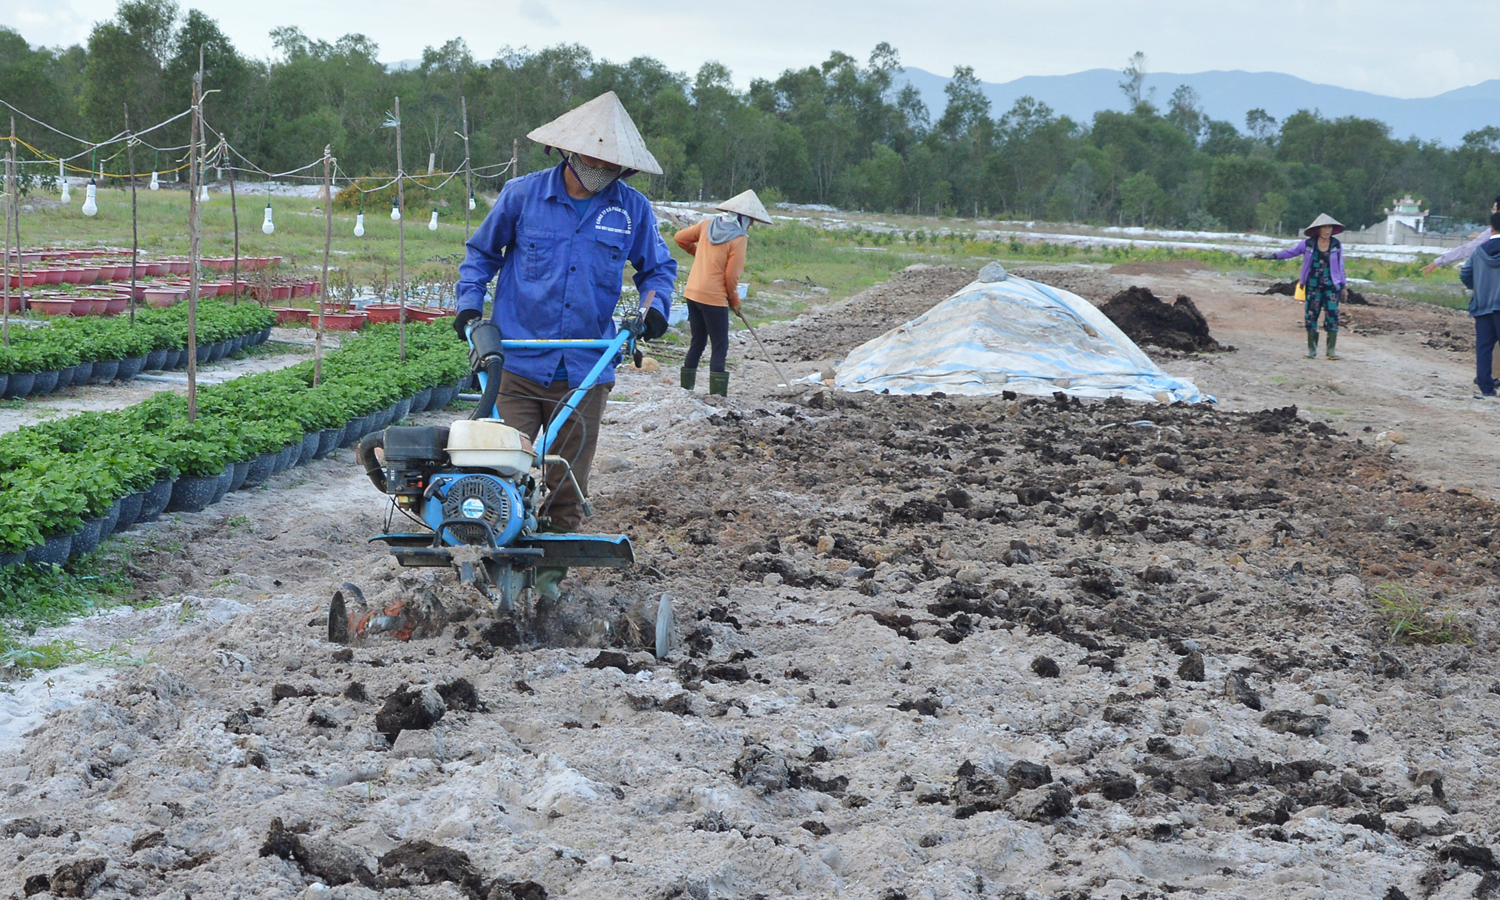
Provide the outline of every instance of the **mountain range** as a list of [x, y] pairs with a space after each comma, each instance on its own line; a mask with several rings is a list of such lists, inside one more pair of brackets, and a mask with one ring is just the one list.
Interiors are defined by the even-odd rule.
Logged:
[[[1201, 108], [1211, 118], [1229, 121], [1244, 132], [1246, 112], [1259, 107], [1280, 121], [1301, 109], [1315, 110], [1327, 119], [1351, 116], [1380, 120], [1390, 126], [1393, 138], [1413, 137], [1455, 147], [1466, 133], [1488, 126], [1500, 126], [1500, 78], [1425, 98], [1405, 99], [1314, 83], [1291, 75], [1269, 72], [1211, 71], [1192, 74], [1147, 73], [1144, 83], [1147, 99], [1164, 111], [1178, 85], [1189, 85], [1198, 95]], [[1125, 110], [1128, 104], [1119, 86], [1124, 77], [1116, 70], [1094, 69], [1067, 75], [1022, 77], [1003, 83], [980, 82], [991, 104], [991, 115], [999, 119], [1019, 98], [1028, 95], [1048, 105], [1057, 113], [1087, 124], [1098, 110]], [[943, 88], [952, 79], [910, 66], [904, 69], [904, 79], [919, 90], [935, 122], [947, 104]]]

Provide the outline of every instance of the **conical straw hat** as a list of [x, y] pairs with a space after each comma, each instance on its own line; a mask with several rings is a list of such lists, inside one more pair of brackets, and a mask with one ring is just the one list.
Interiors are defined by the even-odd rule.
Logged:
[[1313, 236], [1317, 229], [1324, 225], [1333, 225], [1333, 234], [1338, 234], [1345, 230], [1345, 227], [1334, 218], [1325, 213], [1319, 215], [1304, 231], [1305, 236]]
[[769, 214], [753, 190], [747, 190], [720, 204], [715, 208], [721, 211], [744, 215], [754, 220], [767, 224], [772, 224], [772, 220]]
[[625, 169], [655, 174], [662, 174], [659, 163], [647, 149], [639, 131], [614, 92], [610, 91], [530, 132], [528, 138], [544, 145], [614, 163]]

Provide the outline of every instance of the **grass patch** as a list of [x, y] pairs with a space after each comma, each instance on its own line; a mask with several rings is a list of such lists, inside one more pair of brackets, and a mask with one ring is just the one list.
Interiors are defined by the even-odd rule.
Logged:
[[[1301, 260], [1262, 261], [1229, 251], [1024, 242], [1018, 238], [980, 241], [965, 220], [912, 217], [884, 217], [898, 231], [874, 230], [859, 223], [859, 214], [839, 214], [850, 226], [825, 230], [792, 221], [751, 229], [745, 279], [753, 285], [746, 312], [756, 321], [793, 317], [824, 298], [786, 299], [769, 306], [756, 303], [753, 294], [779, 280], [828, 291], [826, 299], [837, 300], [886, 279], [912, 262], [977, 266], [998, 258], [1010, 264], [1064, 262], [1108, 264], [1192, 260], [1214, 270], [1243, 272], [1278, 281], [1295, 280]], [[239, 199], [241, 256], [282, 256], [283, 270], [314, 277], [320, 272], [324, 232], [323, 204], [311, 198], [274, 197], [277, 231], [269, 236], [259, 231], [265, 196], [243, 196]], [[131, 233], [129, 190], [111, 186], [99, 190], [99, 214], [91, 218], [80, 215], [77, 202], [63, 207], [46, 195], [34, 198], [21, 219], [26, 244], [130, 247]], [[335, 209], [331, 260], [334, 287], [386, 295], [393, 291], [398, 263], [397, 228], [380, 208], [367, 208], [365, 237], [353, 237], [354, 213]], [[461, 210], [441, 211], [437, 232], [428, 231], [425, 220], [408, 215], [406, 234], [407, 282], [415, 297], [451, 300], [466, 237]], [[1374, 283], [1356, 286], [1454, 308], [1467, 303], [1450, 269], [1422, 276], [1422, 261], [1410, 263], [1357, 259], [1349, 261], [1348, 274]], [[139, 192], [141, 249], [148, 254], [187, 254], [188, 195], [183, 189]], [[235, 246], [229, 196], [215, 192], [203, 208], [205, 256], [229, 256]], [[683, 285], [691, 260], [668, 239], [668, 247], [679, 262]], [[481, 207], [471, 215], [476, 228], [488, 209]]]
[[16, 645], [0, 652], [0, 668], [13, 668], [23, 673], [34, 671], [47, 671], [74, 664], [91, 663], [98, 665], [131, 665], [144, 663], [145, 658], [131, 655], [127, 646], [113, 644], [103, 649], [90, 649], [72, 640], [56, 640], [37, 644]]
[[1423, 600], [1416, 592], [1396, 584], [1382, 584], [1374, 593], [1375, 610], [1391, 643], [1432, 645], [1454, 643], [1467, 643], [1471, 640], [1457, 620], [1457, 614], [1454, 610], [1439, 611], [1431, 602]]
[[72, 641], [31, 643], [26, 640], [40, 627], [55, 625], [121, 603], [134, 584], [123, 574], [131, 546], [123, 542], [111, 542], [106, 548], [86, 558], [71, 561], [64, 568], [24, 564], [0, 570], [0, 667], [15, 667], [23, 669], [47, 669], [82, 661], [121, 661], [127, 657], [115, 646], [103, 651], [89, 650]]

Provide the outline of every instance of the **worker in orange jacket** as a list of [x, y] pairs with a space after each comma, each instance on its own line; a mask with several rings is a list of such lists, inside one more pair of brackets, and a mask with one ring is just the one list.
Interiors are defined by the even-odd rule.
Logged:
[[695, 258], [683, 294], [687, 301], [691, 340], [680, 375], [681, 386], [689, 391], [695, 388], [697, 370], [706, 344], [711, 344], [709, 394], [727, 396], [728, 374], [725, 368], [730, 310], [738, 311], [741, 301], [737, 287], [744, 268], [748, 241], [747, 230], [753, 222], [771, 224], [770, 216], [752, 189], [748, 190], [715, 207], [726, 215], [708, 218], [674, 234], [677, 245]]

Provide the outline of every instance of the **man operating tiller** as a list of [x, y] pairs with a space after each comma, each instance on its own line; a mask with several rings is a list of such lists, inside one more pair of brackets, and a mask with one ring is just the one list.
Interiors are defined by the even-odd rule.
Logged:
[[[471, 323], [481, 317], [488, 283], [497, 276], [492, 318], [506, 341], [595, 340], [614, 338], [617, 328], [612, 316], [621, 296], [625, 263], [631, 263], [644, 312], [644, 339], [655, 339], [665, 332], [678, 267], [659, 232], [650, 201], [623, 181], [635, 172], [662, 173], [616, 94], [609, 92], [531, 132], [528, 138], [562, 154], [558, 166], [508, 181], [494, 207], [469, 241], [457, 284], [458, 310], [455, 328], [463, 340]], [[500, 418], [529, 437], [537, 436], [598, 361], [598, 350], [536, 346], [507, 350], [495, 408]], [[551, 497], [542, 531], [575, 532], [585, 516], [585, 497], [602, 416], [613, 381], [614, 360], [586, 395], [550, 451], [571, 462], [572, 479], [562, 466], [546, 470]], [[556, 599], [566, 569], [537, 567], [535, 587], [540, 595]]]

